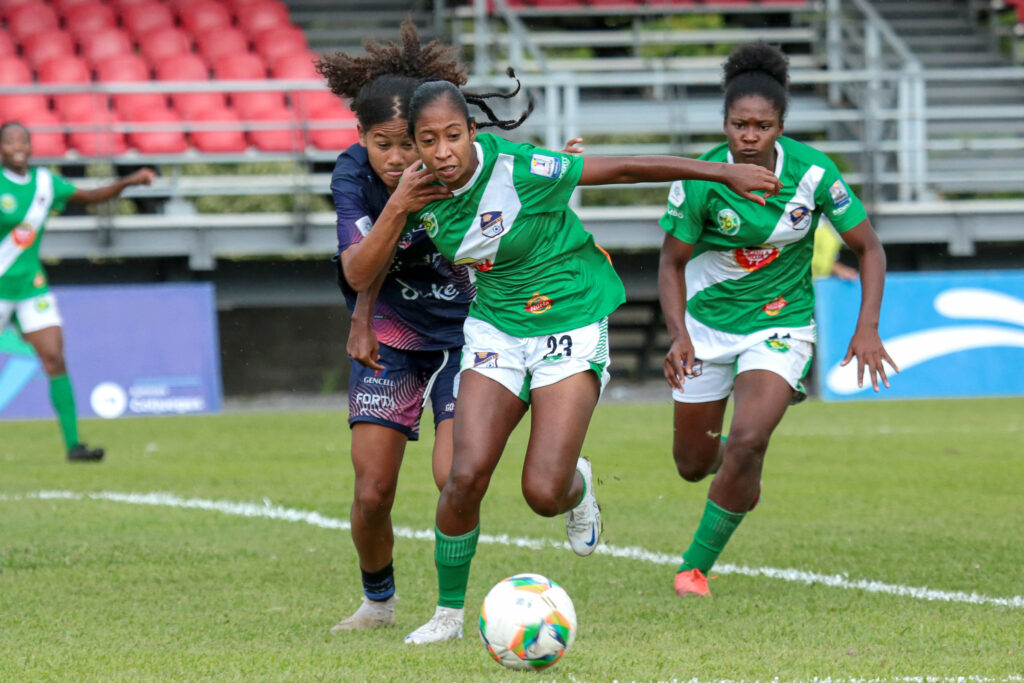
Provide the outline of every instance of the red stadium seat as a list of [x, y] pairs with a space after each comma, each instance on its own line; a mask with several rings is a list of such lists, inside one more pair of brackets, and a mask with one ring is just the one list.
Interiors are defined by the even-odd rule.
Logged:
[[285, 25], [268, 29], [257, 35], [253, 41], [257, 51], [268, 64], [283, 56], [308, 52], [308, 45], [305, 34], [301, 29], [289, 25]]
[[84, 116], [67, 122], [79, 129], [69, 132], [68, 137], [69, 146], [75, 149], [84, 156], [90, 157], [120, 155], [128, 150], [123, 132], [111, 129], [120, 122], [111, 112], [101, 112], [93, 116]]
[[140, 2], [123, 7], [121, 11], [121, 19], [123, 27], [137, 38], [155, 29], [163, 27], [169, 28], [174, 26], [174, 18], [170, 9], [165, 5], [155, 0], [140, 0]]
[[[113, 56], [97, 65], [97, 80], [101, 82], [150, 82], [149, 68], [141, 58], [133, 54]], [[115, 108], [122, 119], [132, 118], [141, 110], [152, 108], [159, 109], [166, 108], [166, 98], [162, 93], [154, 92], [134, 93], [115, 94], [112, 98]]]
[[67, 12], [72, 8], [79, 5], [92, 3], [96, 0], [51, 0], [50, 3], [60, 16], [66, 16]]
[[175, 113], [168, 109], [155, 108], [136, 112], [128, 123], [132, 125], [144, 126], [149, 125], [156, 126], [173, 124], [173, 130], [131, 131], [127, 134], [127, 142], [139, 152], [145, 154], [177, 154], [183, 152], [188, 148], [180, 119]]
[[70, 33], [76, 37], [84, 36], [105, 28], [116, 27], [117, 23], [116, 17], [110, 7], [98, 1], [82, 4], [71, 7], [64, 16], [64, 23]]
[[[309, 123], [322, 125], [329, 122], [334, 125], [323, 128], [311, 128], [308, 132], [309, 141], [315, 147], [321, 150], [339, 151], [345, 149], [358, 141], [358, 133], [355, 127], [355, 116], [343, 105], [338, 101], [337, 107], [329, 109], [324, 109], [311, 115], [308, 119]], [[352, 123], [352, 128], [342, 128], [341, 124]]]
[[27, 64], [21, 59], [15, 56], [0, 58], [0, 85], [7, 85], [28, 84], [32, 82], [32, 73]]
[[[157, 79], [167, 81], [204, 81], [210, 79], [206, 64], [197, 56], [193, 54], [187, 54], [164, 59], [156, 64]], [[209, 109], [224, 109], [227, 105], [226, 97], [223, 92], [201, 91], [195, 92], [177, 92], [171, 94], [172, 106], [183, 118], [189, 118], [197, 112]]]
[[74, 42], [69, 34], [59, 29], [46, 29], [26, 37], [22, 43], [22, 52], [26, 60], [36, 69], [44, 62], [54, 57], [74, 54]]
[[239, 92], [232, 92], [230, 96], [232, 107], [243, 120], [253, 118], [264, 112], [286, 109], [284, 93], [279, 91], [243, 91]]
[[299, 150], [303, 148], [302, 133], [300, 125], [291, 112], [286, 108], [264, 110], [249, 119], [249, 123], [257, 126], [261, 124], [275, 127], [266, 129], [249, 130], [248, 135], [250, 141], [256, 149], [266, 152], [290, 152]]
[[16, 6], [8, 11], [6, 20], [7, 30], [18, 42], [33, 34], [44, 30], [58, 28], [58, 19], [56, 14], [50, 6], [40, 2], [33, 2]]
[[[91, 75], [88, 67], [83, 60], [71, 54], [67, 54], [53, 58], [45, 62], [37, 69], [39, 83], [58, 84], [83, 84], [91, 82]], [[90, 116], [99, 111], [105, 111], [107, 107], [107, 96], [97, 93], [65, 93], [53, 95], [54, 109], [65, 121], [80, 116]]]
[[195, 34], [194, 37], [198, 51], [211, 67], [219, 60], [230, 55], [247, 53], [249, 49], [249, 38], [241, 31], [234, 28], [222, 28]]
[[287, 54], [270, 61], [270, 70], [273, 77], [280, 79], [290, 79], [294, 80], [307, 79], [319, 79], [323, 78], [316, 72], [316, 62], [321, 58], [315, 52], [306, 51], [301, 53]]
[[191, 43], [187, 35], [182, 31], [172, 26], [159, 26], [148, 31], [139, 36], [137, 41], [142, 55], [151, 63], [155, 64], [165, 58], [189, 54], [191, 53]]
[[223, 56], [213, 63], [213, 71], [216, 78], [224, 80], [259, 80], [267, 78], [267, 70], [265, 65], [258, 55], [251, 53], [237, 53]]
[[[320, 58], [317, 54], [308, 51], [301, 54], [287, 55], [275, 61], [272, 65], [271, 70], [274, 77], [279, 79], [298, 80], [321, 80], [321, 76], [316, 72], [315, 61]], [[321, 87], [314, 90], [292, 91], [289, 95], [292, 103], [301, 118], [307, 118], [314, 112], [324, 109], [334, 108], [338, 106], [339, 99], [325, 87]]]
[[13, 121], [26, 122], [32, 120], [38, 115], [48, 111], [48, 103], [44, 96], [36, 94], [16, 94], [14, 95], [0, 95], [0, 122]]
[[7, 32], [0, 32], [0, 58], [12, 56], [16, 55], [16, 47], [14, 42]]
[[287, 6], [276, 0], [260, 0], [260, 2], [252, 2], [240, 9], [236, 15], [237, 23], [245, 32], [254, 37], [267, 30], [272, 28], [291, 25], [291, 22]]
[[246, 143], [241, 124], [237, 116], [229, 110], [224, 109], [218, 110], [207, 110], [199, 112], [187, 119], [192, 123], [199, 124], [220, 124], [226, 128], [218, 130], [190, 130], [189, 135], [193, 145], [200, 151], [206, 153], [235, 153], [245, 151]]
[[91, 34], [84, 35], [79, 37], [79, 45], [82, 57], [94, 68], [98, 63], [114, 56], [131, 54], [133, 50], [131, 40], [126, 33], [116, 28], [106, 28]]
[[180, 10], [179, 16], [182, 27], [190, 33], [194, 34], [231, 26], [231, 15], [225, 7], [213, 0], [195, 0]]
[[36, 114], [29, 120], [25, 122], [30, 131], [33, 157], [44, 158], [56, 158], [64, 156], [67, 151], [66, 137], [62, 131], [57, 130], [60, 126], [60, 120], [50, 112], [43, 111]]

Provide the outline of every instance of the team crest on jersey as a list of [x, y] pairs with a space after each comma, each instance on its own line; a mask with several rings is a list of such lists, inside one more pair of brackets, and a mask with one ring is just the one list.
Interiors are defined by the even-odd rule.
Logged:
[[768, 348], [779, 353], [787, 353], [791, 348], [791, 335], [788, 333], [780, 337], [778, 333], [776, 333], [764, 341]]
[[681, 207], [685, 199], [685, 192], [682, 181], [676, 181], [671, 185], [668, 200], [670, 203], [676, 207]]
[[498, 368], [499, 353], [490, 351], [478, 352], [474, 352], [474, 367], [491, 368]]
[[524, 309], [527, 312], [535, 315], [544, 313], [551, 309], [553, 305], [553, 301], [548, 297], [539, 293], [535, 293], [527, 302]]
[[719, 231], [723, 234], [730, 236], [737, 234], [740, 228], [741, 220], [738, 214], [730, 208], [724, 208], [717, 213], [717, 226]]
[[793, 229], [797, 231], [801, 231], [806, 229], [809, 227], [811, 220], [811, 210], [805, 206], [797, 206], [789, 212], [790, 221]]
[[752, 248], [739, 248], [734, 250], [734, 255], [738, 265], [748, 272], [754, 272], [764, 267], [778, 258], [780, 252], [778, 248], [768, 245]]
[[533, 154], [530, 163], [530, 173], [534, 175], [545, 177], [553, 179], [559, 177], [562, 167], [562, 161], [560, 158], [547, 155], [537, 154]]
[[503, 221], [503, 216], [501, 211], [490, 211], [480, 214], [480, 227], [484, 236], [488, 238], [494, 238], [503, 234], [506, 230]]
[[437, 234], [439, 226], [436, 216], [431, 211], [422, 216], [421, 221], [422, 226], [430, 238], [434, 238]]
[[7, 213], [11, 213], [17, 209], [17, 200], [13, 195], [6, 193], [0, 196], [0, 211]]
[[829, 187], [829, 193], [833, 201], [835, 213], [839, 214], [844, 212], [851, 202], [850, 196], [846, 188], [841, 180], [837, 180]]
[[36, 237], [36, 231], [32, 226], [26, 223], [22, 223], [13, 229], [11, 235], [15, 245], [22, 249], [26, 249], [32, 245]]
[[788, 301], [780, 295], [776, 297], [771, 301], [764, 305], [761, 309], [769, 316], [775, 316], [779, 314], [786, 305], [788, 305]]

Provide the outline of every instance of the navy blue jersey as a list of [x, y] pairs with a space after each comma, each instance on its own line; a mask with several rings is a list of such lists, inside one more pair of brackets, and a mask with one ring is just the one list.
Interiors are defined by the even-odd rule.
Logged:
[[[380, 343], [402, 350], [433, 350], [463, 346], [462, 326], [475, 293], [466, 267], [454, 265], [440, 255], [422, 227], [401, 236], [393, 264], [383, 283], [373, 311], [372, 326]], [[364, 238], [383, 210], [389, 197], [388, 189], [371, 168], [366, 149], [357, 143], [338, 156], [332, 177], [331, 188], [337, 214], [338, 254]], [[341, 276], [340, 284], [350, 311], [354, 309], [357, 294]]]

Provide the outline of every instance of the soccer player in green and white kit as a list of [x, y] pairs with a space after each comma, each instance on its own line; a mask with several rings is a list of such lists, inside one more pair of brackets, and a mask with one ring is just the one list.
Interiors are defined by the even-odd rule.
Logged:
[[[661, 224], [666, 231], [659, 267], [659, 290], [672, 344], [665, 361], [665, 375], [675, 398], [673, 455], [680, 476], [692, 482], [714, 473], [702, 519], [675, 578], [675, 591], [682, 596], [710, 596], [706, 575], [742, 518], [758, 500], [763, 460], [771, 435], [791, 401], [804, 397], [800, 382], [810, 365], [815, 338], [814, 299], [810, 268], [815, 228], [824, 213], [860, 260], [862, 291], [860, 314], [843, 365], [856, 356], [860, 381], [867, 366], [876, 392], [880, 381], [889, 386], [882, 360], [895, 369], [876, 332], [884, 284], [885, 255], [861, 204], [825, 154], [782, 135], [787, 103], [788, 62], [782, 52], [761, 43], [737, 48], [725, 62], [725, 142], [700, 157], [709, 161], [756, 164], [775, 171], [784, 188], [763, 206], [745, 201], [723, 186], [697, 179], [673, 184]], [[726, 441], [719, 438], [729, 393], [736, 403]]]
[[[415, 90], [407, 113], [413, 140], [426, 168], [449, 188], [454, 197], [429, 204], [410, 218], [406, 230], [425, 230], [443, 256], [476, 271], [477, 298], [471, 306], [465, 327], [454, 425], [454, 460], [436, 511], [436, 562], [440, 596], [434, 618], [406, 637], [406, 643], [430, 643], [461, 637], [469, 570], [479, 534], [479, 506], [510, 433], [532, 404], [531, 434], [522, 473], [522, 494], [534, 512], [548, 517], [565, 513], [570, 545], [580, 555], [589, 555], [599, 542], [600, 520], [590, 462], [579, 456], [590, 419], [608, 375], [607, 316], [624, 301], [624, 289], [606, 254], [595, 243], [567, 202], [576, 185], [670, 181], [690, 177], [725, 183], [750, 200], [763, 201], [753, 190], [778, 191], [778, 179], [767, 169], [751, 165], [708, 163], [674, 157], [587, 158], [515, 144], [489, 134], [478, 135], [465, 98], [451, 82], [427, 82]], [[492, 123], [511, 129], [523, 121], [494, 122], [492, 112], [477, 96], [469, 99], [491, 118]], [[397, 240], [401, 229], [393, 228], [389, 238]]]
[[61, 211], [68, 201], [80, 203], [96, 203], [116, 197], [129, 185], [149, 184], [155, 174], [151, 169], [142, 169], [109, 185], [90, 190], [79, 189], [45, 168], [28, 168], [31, 146], [29, 131], [19, 123], [9, 122], [0, 126], [0, 161], [3, 167], [0, 176], [0, 331], [10, 319], [15, 321], [24, 339], [30, 343], [39, 357], [50, 382], [50, 395], [64, 439], [68, 459], [72, 461], [99, 461], [104, 455], [103, 448], [91, 448], [79, 441], [74, 396], [65, 365], [60, 315], [39, 257], [39, 249], [46, 221], [52, 211]]

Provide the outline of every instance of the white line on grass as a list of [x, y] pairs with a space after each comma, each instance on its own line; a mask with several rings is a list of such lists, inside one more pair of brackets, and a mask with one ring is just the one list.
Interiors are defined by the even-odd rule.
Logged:
[[[351, 524], [346, 520], [327, 517], [315, 511], [305, 511], [278, 506], [265, 499], [261, 504], [183, 497], [166, 493], [128, 493], [108, 492], [80, 493], [69, 491], [40, 491], [21, 495], [0, 495], [0, 502], [30, 499], [53, 500], [99, 500], [131, 504], [214, 511], [233, 516], [252, 517], [303, 523], [324, 529], [349, 530]], [[729, 564], [719, 564], [714, 567], [717, 573], [771, 578], [794, 583], [821, 584], [829, 587], [914, 598], [919, 600], [991, 605], [1014, 608], [1024, 608], [1024, 596], [992, 597], [974, 592], [946, 591], [922, 587], [907, 586], [866, 579], [852, 579], [844, 574], [822, 574], [790, 568], [752, 567]], [[598, 554], [661, 565], [676, 565], [679, 561], [677, 556], [653, 552], [634, 546], [624, 547], [601, 544], [596, 550]], [[549, 548], [569, 550], [568, 542], [499, 535], [481, 534], [478, 542], [539, 550]], [[434, 539], [434, 530], [416, 530], [405, 527], [394, 527], [394, 535], [401, 538], [430, 541]], [[933, 679], [937, 681], [953, 680], [968, 683], [969, 679]], [[931, 678], [899, 680], [931, 682]]]

